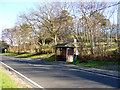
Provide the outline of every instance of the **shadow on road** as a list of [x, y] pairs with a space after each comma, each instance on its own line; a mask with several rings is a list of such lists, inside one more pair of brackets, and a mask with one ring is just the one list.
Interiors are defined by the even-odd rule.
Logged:
[[31, 74], [31, 76], [35, 76], [34, 75], [37, 77], [41, 77], [40, 76], [44, 77], [57, 78], [61, 80], [73, 80], [84, 79], [99, 83], [110, 86], [117, 88], [120, 88], [119, 84], [120, 82], [118, 79], [114, 79], [109, 77], [99, 76], [98, 75], [89, 73], [76, 70], [71, 70], [73, 69], [66, 66], [62, 66], [58, 64], [54, 64], [53, 62], [53, 64], [46, 61], [40, 60], [26, 60], [20, 59], [22, 60], [2, 60], [6, 63], [8, 63], [8, 65], [13, 66], [14, 63], [14, 68], [20, 72], [25, 72], [23, 73]]

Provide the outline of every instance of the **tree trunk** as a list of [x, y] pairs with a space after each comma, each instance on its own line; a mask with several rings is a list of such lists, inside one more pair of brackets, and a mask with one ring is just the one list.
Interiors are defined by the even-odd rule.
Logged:
[[94, 42], [93, 38], [94, 38], [92, 34], [91, 37], [91, 42], [90, 40], [91, 46], [91, 53], [93, 56], [93, 40]]
[[21, 50], [21, 39], [18, 44], [18, 54], [20, 54]]
[[92, 38], [90, 44], [91, 42], [91, 53], [93, 56], [93, 43]]

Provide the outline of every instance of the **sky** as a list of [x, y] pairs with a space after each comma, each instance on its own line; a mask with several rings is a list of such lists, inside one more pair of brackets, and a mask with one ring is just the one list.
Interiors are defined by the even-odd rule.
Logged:
[[[3, 28], [12, 28], [15, 24], [17, 22], [18, 16], [21, 14], [19, 13], [23, 13], [26, 12], [30, 10], [30, 8], [36, 8], [36, 6], [39, 2], [40, 3], [44, 1], [45, 3], [45, 0], [0, 0], [0, 37], [2, 33], [1, 32]], [[65, 1], [63, 0], [46, 0], [50, 2], [52, 1], [56, 1], [54, 2], [59, 1]], [[116, 0], [106, 0], [109, 1], [118, 1]], [[78, 1], [76, 0], [72, 0], [73, 1]], [[67, 1], [71, 1], [71, 0], [67, 0]], [[102, 0], [98, 0], [100, 1]]]
[[35, 6], [35, 2], [0, 2], [0, 30], [2, 30], [4, 28], [12, 28], [15, 24], [16, 21], [17, 23], [17, 19], [20, 14], [21, 13], [26, 12], [28, 9], [36, 7]]
[[14, 22], [18, 21], [15, 19], [17, 19], [17, 15], [18, 17], [22, 11], [23, 12], [32, 7], [33, 7], [33, 3], [31, 2], [4, 2], [0, 4], [3, 4], [1, 5], [0, 6], [1, 6], [0, 10], [1, 14], [0, 15], [2, 23], [1, 21], [0, 24], [3, 28], [5, 27], [9, 27], [14, 26]]

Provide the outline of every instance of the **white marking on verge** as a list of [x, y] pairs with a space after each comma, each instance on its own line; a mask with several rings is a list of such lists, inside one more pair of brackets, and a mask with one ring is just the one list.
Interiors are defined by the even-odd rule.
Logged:
[[2, 62], [0, 62], [2, 64], [16, 73], [30, 82], [39, 88], [42, 88], [44, 90], [46, 89], [35, 82], [25, 76], [12, 68], [6, 64]]

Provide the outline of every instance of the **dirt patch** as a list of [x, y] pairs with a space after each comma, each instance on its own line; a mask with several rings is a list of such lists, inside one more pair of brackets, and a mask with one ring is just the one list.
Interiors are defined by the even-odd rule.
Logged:
[[13, 79], [16, 84], [17, 84], [18, 88], [32, 88], [32, 86], [31, 86], [26, 82], [17, 76], [15, 73], [11, 72], [3, 67], [1, 66], [0, 65], [0, 69], [5, 73], [12, 79]]

